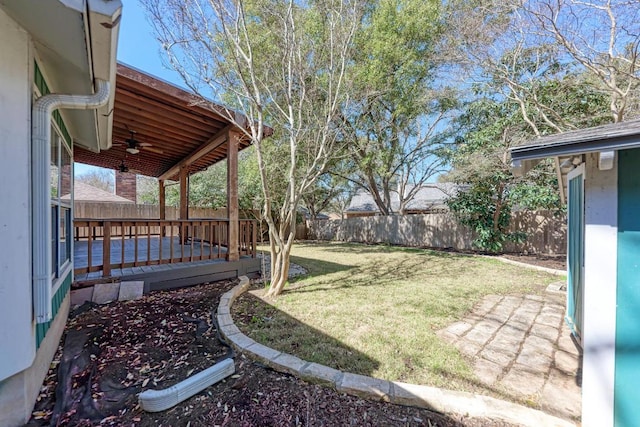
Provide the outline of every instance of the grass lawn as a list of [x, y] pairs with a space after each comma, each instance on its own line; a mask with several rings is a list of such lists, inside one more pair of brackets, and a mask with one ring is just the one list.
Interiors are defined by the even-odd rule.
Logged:
[[264, 290], [260, 289], [238, 299], [234, 306], [233, 315], [239, 328], [258, 342], [305, 359], [343, 370], [379, 378], [471, 391], [496, 392], [484, 389], [475, 379], [469, 362], [454, 348], [436, 335], [436, 331], [461, 318], [486, 294], [542, 294], [548, 284], [558, 280], [555, 276], [485, 258], [415, 249], [351, 244], [320, 243], [316, 244], [295, 244], [291, 261], [306, 268], [309, 275], [293, 280], [277, 300], [265, 302], [259, 298]]

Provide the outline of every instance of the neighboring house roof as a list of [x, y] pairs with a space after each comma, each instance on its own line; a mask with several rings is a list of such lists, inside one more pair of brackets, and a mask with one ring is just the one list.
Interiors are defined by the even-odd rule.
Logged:
[[[305, 207], [302, 206], [298, 208], [299, 213], [303, 215], [306, 220], [312, 219], [309, 210]], [[329, 219], [329, 216], [323, 213], [317, 213], [316, 215], [316, 219], [318, 220], [322, 220]]]
[[[422, 185], [412, 200], [407, 205], [405, 209], [411, 211], [427, 211], [437, 209], [447, 209], [446, 200], [457, 193], [459, 189], [459, 185], [452, 183], [432, 183]], [[365, 190], [359, 190], [352, 199], [350, 204], [345, 212], [378, 212], [379, 210], [371, 194]], [[400, 203], [398, 193], [394, 190], [391, 194], [392, 201], [391, 206], [393, 211], [398, 212]]]
[[[77, 181], [74, 184], [74, 201], [94, 202], [123, 203], [133, 204], [134, 202], [130, 200], [91, 185]], [[66, 194], [61, 197], [62, 200], [70, 200], [70, 195]]]

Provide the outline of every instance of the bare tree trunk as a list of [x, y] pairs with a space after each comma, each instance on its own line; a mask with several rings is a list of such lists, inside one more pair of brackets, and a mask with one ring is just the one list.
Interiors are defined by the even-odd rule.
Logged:
[[279, 295], [283, 290], [287, 282], [290, 265], [290, 257], [293, 240], [287, 240], [283, 247], [279, 248], [275, 258], [272, 254], [271, 264], [272, 268], [271, 273], [271, 280], [270, 285], [265, 295], [268, 298], [273, 298]]

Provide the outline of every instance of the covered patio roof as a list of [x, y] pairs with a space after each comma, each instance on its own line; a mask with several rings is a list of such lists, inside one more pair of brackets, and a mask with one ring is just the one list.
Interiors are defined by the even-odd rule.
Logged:
[[[113, 112], [113, 135], [111, 148], [97, 153], [77, 146], [74, 151], [74, 161], [82, 163], [116, 170], [122, 163], [132, 172], [165, 180], [177, 180], [182, 166], [190, 174], [201, 171], [227, 157], [227, 134], [235, 127], [221, 114], [225, 107], [203, 102], [199, 97], [185, 90], [129, 66], [119, 63], [117, 67], [115, 101]], [[239, 151], [249, 146], [250, 141], [242, 137], [239, 143]], [[127, 140], [133, 138], [138, 143], [133, 151]], [[270, 134], [272, 129], [266, 128], [265, 133]]]

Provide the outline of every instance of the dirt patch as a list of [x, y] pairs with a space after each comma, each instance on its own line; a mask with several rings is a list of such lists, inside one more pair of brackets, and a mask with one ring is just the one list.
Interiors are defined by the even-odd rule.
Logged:
[[447, 417], [422, 409], [370, 401], [338, 393], [332, 389], [307, 383], [295, 377], [278, 373], [239, 354], [235, 357], [236, 374], [166, 411], [158, 413], [143, 412], [137, 402], [137, 394], [146, 389], [164, 389], [228, 356], [229, 349], [216, 340], [216, 327], [212, 324], [211, 309], [217, 306], [220, 296], [237, 283], [229, 281], [146, 295], [140, 301], [116, 302], [101, 306], [86, 305], [71, 316], [64, 337], [65, 345], [60, 347], [43, 385], [29, 426], [57, 425], [90, 426], [94, 425], [141, 426], [328, 426], [332, 425], [383, 426], [413, 425], [448, 426], [508, 426], [494, 420]]

